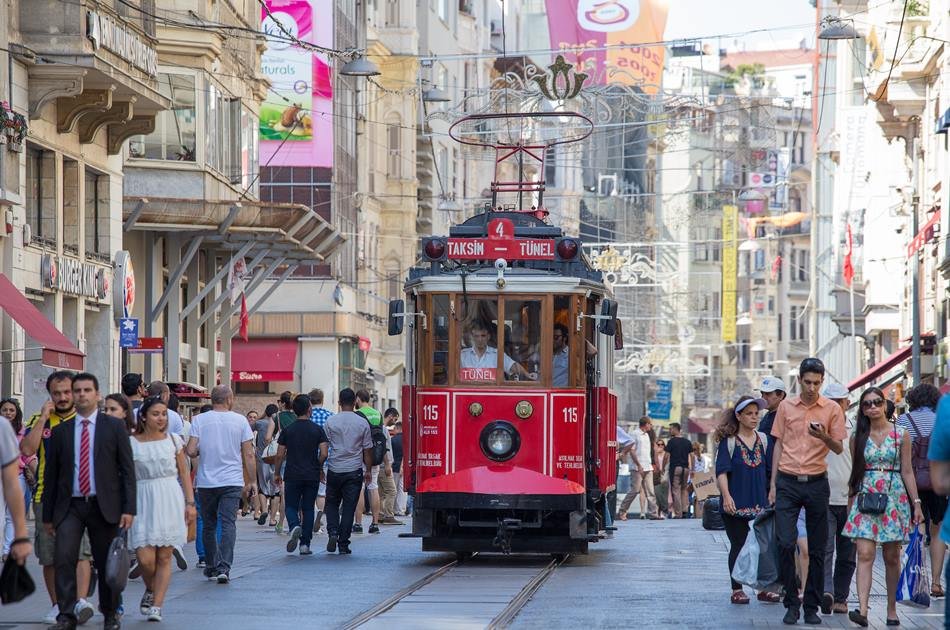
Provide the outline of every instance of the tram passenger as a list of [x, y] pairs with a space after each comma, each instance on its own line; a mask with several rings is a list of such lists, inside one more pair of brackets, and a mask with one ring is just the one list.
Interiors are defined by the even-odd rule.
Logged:
[[568, 346], [569, 332], [567, 327], [563, 324], [558, 323], [554, 325], [553, 342], [553, 360], [552, 370], [554, 387], [567, 387], [569, 379], [569, 351]]
[[[492, 334], [488, 326], [479, 321], [475, 321], [470, 326], [468, 331], [472, 342], [472, 347], [462, 348], [461, 355], [462, 380], [494, 380], [494, 374], [498, 361], [498, 350], [488, 344]], [[503, 365], [506, 377], [516, 379], [537, 380], [539, 376], [535, 373], [530, 373], [508, 355], [503, 354]]]

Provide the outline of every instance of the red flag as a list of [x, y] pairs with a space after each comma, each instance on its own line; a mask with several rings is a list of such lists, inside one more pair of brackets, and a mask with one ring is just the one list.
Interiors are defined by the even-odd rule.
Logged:
[[773, 262], [771, 269], [771, 278], [773, 281], [777, 278], [781, 268], [782, 260], [781, 256], [777, 255]]
[[852, 284], [853, 278], [855, 274], [852, 262], [853, 242], [850, 224], [846, 225], [847, 245], [847, 250], [844, 258], [843, 271], [843, 275], [845, 282], [849, 288]]
[[242, 292], [241, 300], [240, 327], [239, 332], [240, 337], [246, 342], [248, 341], [248, 333], [249, 315], [247, 307], [245, 295]]

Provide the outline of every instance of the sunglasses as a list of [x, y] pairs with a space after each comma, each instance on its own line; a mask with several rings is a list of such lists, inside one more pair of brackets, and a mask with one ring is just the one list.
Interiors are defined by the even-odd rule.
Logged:
[[862, 401], [861, 406], [865, 409], [869, 409], [873, 407], [882, 407], [885, 403], [884, 399], [879, 398], [874, 399], [870, 399]]

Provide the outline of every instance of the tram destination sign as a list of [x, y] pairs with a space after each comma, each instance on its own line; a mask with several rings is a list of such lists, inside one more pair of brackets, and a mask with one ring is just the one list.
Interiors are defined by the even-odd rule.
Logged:
[[555, 239], [512, 239], [486, 238], [449, 238], [447, 242], [447, 259], [477, 260], [503, 258], [507, 260], [555, 260]]

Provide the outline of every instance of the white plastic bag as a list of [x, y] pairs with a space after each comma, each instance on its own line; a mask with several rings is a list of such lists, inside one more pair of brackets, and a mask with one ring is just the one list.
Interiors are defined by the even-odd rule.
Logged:
[[749, 521], [750, 530], [745, 542], [737, 558], [732, 574], [732, 578], [739, 583], [755, 588], [759, 588], [758, 570], [759, 558], [759, 544], [753, 528], [753, 522]]

